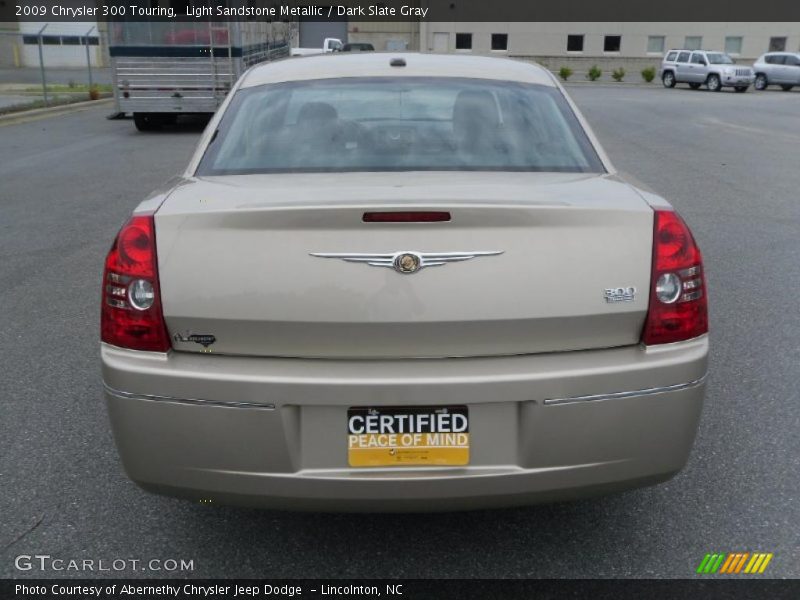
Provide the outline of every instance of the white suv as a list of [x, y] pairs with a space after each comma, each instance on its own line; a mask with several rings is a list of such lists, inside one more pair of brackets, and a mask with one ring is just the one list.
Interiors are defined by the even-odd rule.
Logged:
[[730, 55], [720, 52], [697, 50], [671, 50], [666, 53], [661, 66], [661, 78], [665, 87], [672, 88], [678, 83], [688, 83], [692, 89], [696, 89], [705, 84], [710, 91], [719, 91], [724, 87], [732, 87], [738, 92], [745, 92], [754, 80], [753, 70], [749, 67], [736, 65]]
[[755, 78], [754, 89], [759, 90], [764, 90], [770, 85], [779, 85], [785, 91], [789, 91], [796, 85], [800, 85], [800, 53], [771, 52], [763, 55], [754, 63]]

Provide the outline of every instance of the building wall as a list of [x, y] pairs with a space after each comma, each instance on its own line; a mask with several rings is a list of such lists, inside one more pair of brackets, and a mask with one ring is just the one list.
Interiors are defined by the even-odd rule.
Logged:
[[[86, 67], [87, 62], [85, 46], [77, 39], [83, 36], [95, 25], [90, 37], [98, 38], [98, 44], [89, 46], [89, 56], [93, 66], [105, 66], [105, 52], [100, 42], [96, 23], [76, 22], [49, 22], [42, 35], [52, 43], [45, 43], [42, 47], [42, 54], [45, 66], [49, 68], [77, 68]], [[29, 38], [32, 43], [24, 43], [21, 35], [18, 39], [18, 46], [20, 57], [20, 66], [29, 67], [39, 67], [39, 52], [38, 45], [33, 38]], [[32, 22], [19, 22], [19, 33], [25, 36], [36, 36], [46, 23]], [[69, 41], [78, 42], [70, 45]]]
[[[634, 65], [661, 58], [662, 51], [648, 52], [648, 37], [653, 36], [664, 36], [664, 49], [685, 47], [687, 36], [700, 36], [702, 49], [725, 50], [727, 37], [741, 37], [741, 51], [731, 55], [741, 62], [751, 61], [770, 49], [770, 37], [786, 37], [786, 51], [800, 51], [800, 22], [747, 23], [725, 22], [708, 23], [702, 22], [632, 22], [628, 23], [608, 22], [487, 22], [469, 23], [444, 22], [421, 24], [421, 31], [423, 51], [434, 51], [436, 33], [448, 35], [448, 51], [482, 54], [496, 54], [535, 59], [573, 59], [579, 64], [586, 62], [610, 65], [615, 62], [624, 63], [632, 58]], [[506, 51], [491, 51], [490, 41], [492, 32], [508, 34], [508, 47]], [[456, 33], [472, 33], [472, 50], [455, 50]], [[621, 44], [618, 52], [608, 52], [603, 49], [606, 35], [621, 35]], [[572, 34], [583, 35], [583, 50], [578, 52], [568, 52], [567, 37]]]
[[350, 21], [348, 25], [348, 42], [365, 42], [372, 43], [377, 52], [401, 48], [404, 44], [406, 51], [419, 51], [419, 24], [415, 22], [370, 22]]

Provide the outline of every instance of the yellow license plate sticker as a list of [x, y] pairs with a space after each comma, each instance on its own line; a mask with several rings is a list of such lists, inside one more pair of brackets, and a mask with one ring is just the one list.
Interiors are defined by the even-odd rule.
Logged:
[[467, 406], [438, 407], [352, 407], [348, 409], [347, 424], [348, 464], [352, 467], [422, 466], [461, 466], [469, 464], [470, 448], [469, 419]]

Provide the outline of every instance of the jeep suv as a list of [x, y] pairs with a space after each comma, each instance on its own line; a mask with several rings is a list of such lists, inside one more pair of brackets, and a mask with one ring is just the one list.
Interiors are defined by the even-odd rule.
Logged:
[[698, 50], [669, 50], [662, 61], [660, 73], [663, 85], [668, 88], [673, 88], [678, 83], [688, 83], [692, 89], [697, 89], [705, 84], [710, 91], [719, 91], [724, 87], [732, 87], [738, 92], [745, 92], [754, 80], [753, 70], [749, 67], [736, 65], [730, 56], [722, 52]]
[[764, 90], [770, 85], [779, 85], [785, 91], [789, 91], [796, 85], [800, 85], [800, 53], [772, 52], [763, 55], [757, 60], [753, 67], [755, 74], [754, 89], [759, 90]]

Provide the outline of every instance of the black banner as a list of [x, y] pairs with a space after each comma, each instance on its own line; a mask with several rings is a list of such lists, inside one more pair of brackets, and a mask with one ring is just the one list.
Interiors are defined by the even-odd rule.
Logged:
[[674, 0], [670, 2], [644, 2], [640, 0], [615, 0], [607, 3], [594, 0], [270, 0], [185, 0], [179, 2], [142, 0], [8, 0], [0, 5], [0, 21], [89, 22], [116, 20], [139, 21], [271, 21], [326, 20], [450, 22], [600, 21], [605, 22], [661, 21], [730, 22], [800, 21], [800, 3], [795, 0], [703, 0]]
[[418, 580], [232, 580], [174, 580], [144, 579], [122, 580], [100, 579], [68, 580], [0, 580], [0, 595], [1, 599], [115, 600], [196, 599], [215, 600], [235, 598], [246, 600], [254, 598], [282, 599], [295, 598], [395, 598], [399, 600], [421, 600], [451, 598], [483, 600], [525, 598], [542, 600], [562, 598], [644, 598], [648, 600], [675, 599], [745, 599], [766, 598], [777, 600], [800, 597], [800, 580], [755, 580], [743, 578], [676, 580], [459, 580], [452, 579]]

